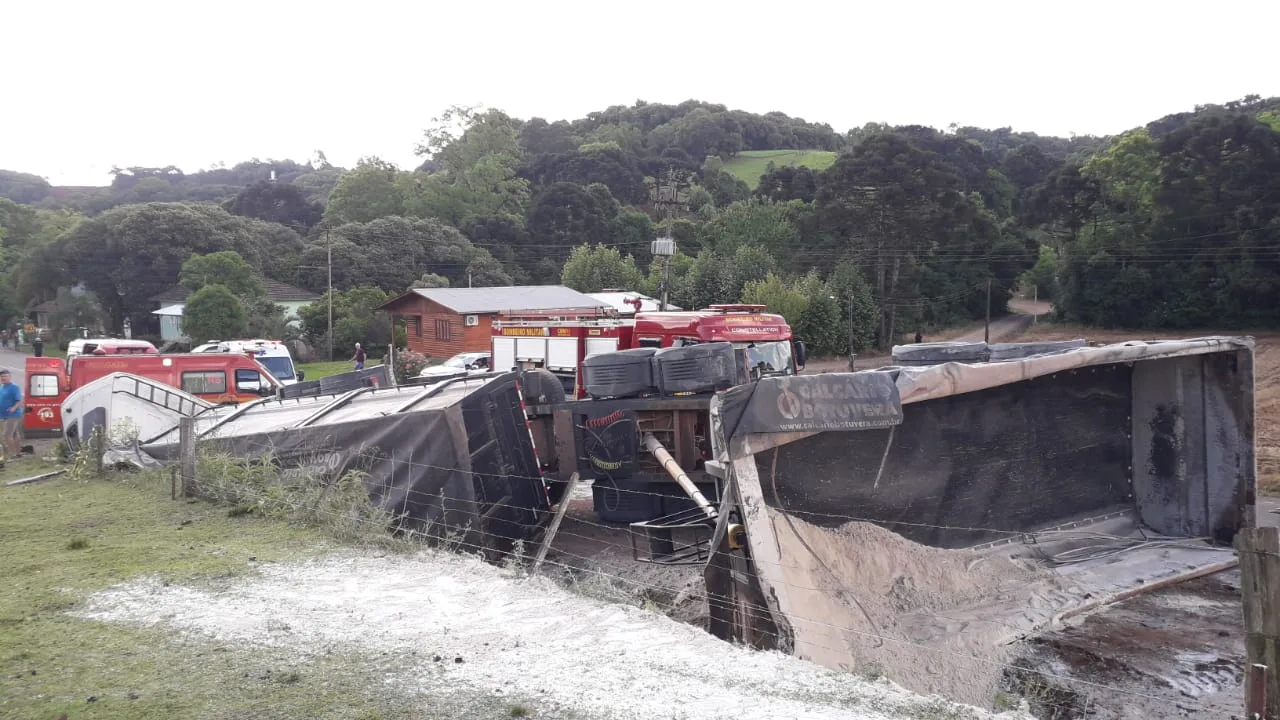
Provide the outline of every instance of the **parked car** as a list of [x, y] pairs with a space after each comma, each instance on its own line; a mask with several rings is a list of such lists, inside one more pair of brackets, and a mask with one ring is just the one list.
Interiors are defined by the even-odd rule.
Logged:
[[440, 381], [456, 377], [491, 373], [491, 352], [463, 352], [452, 357], [440, 364], [429, 366], [420, 372], [418, 377], [432, 381]]

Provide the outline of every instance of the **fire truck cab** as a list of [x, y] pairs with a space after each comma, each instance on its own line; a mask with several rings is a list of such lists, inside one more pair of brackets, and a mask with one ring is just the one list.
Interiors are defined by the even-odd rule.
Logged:
[[790, 328], [783, 317], [765, 312], [765, 305], [715, 305], [695, 311], [637, 313], [633, 318], [623, 319], [613, 310], [519, 312], [502, 314], [493, 321], [493, 370], [543, 368], [559, 376], [572, 397], [585, 397], [581, 381], [581, 362], [587, 357], [595, 354], [642, 347], [665, 348], [711, 342], [729, 342], [744, 352], [754, 376], [793, 375], [803, 370], [806, 355], [804, 343], [794, 339]]

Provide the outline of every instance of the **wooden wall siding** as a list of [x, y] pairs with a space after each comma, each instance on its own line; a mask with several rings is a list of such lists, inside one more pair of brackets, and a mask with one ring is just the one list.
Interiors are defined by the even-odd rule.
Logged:
[[[479, 315], [479, 325], [465, 328], [465, 317], [426, 299], [419, 297], [410, 299], [413, 303], [406, 303], [395, 315], [405, 318], [409, 349], [436, 358], [447, 358], [462, 352], [472, 352], [487, 351], [491, 349], [492, 315]], [[437, 332], [444, 329], [447, 323], [448, 339], [438, 337]]]

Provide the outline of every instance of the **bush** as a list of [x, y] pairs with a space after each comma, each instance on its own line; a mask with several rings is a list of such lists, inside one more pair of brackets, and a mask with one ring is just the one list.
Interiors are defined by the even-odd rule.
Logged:
[[421, 353], [406, 350], [397, 353], [394, 371], [398, 383], [402, 384], [417, 376], [429, 363], [429, 357]]

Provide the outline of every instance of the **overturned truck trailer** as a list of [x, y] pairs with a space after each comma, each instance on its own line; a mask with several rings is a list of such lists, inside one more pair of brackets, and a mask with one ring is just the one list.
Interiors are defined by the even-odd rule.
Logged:
[[[835, 669], [921, 661], [911, 651], [925, 647], [962, 657], [982, 655], [1076, 614], [1138, 590], [1228, 568], [1235, 562], [1230, 544], [1236, 532], [1254, 523], [1254, 379], [1252, 338], [1211, 338], [1078, 348], [1002, 362], [886, 368], [874, 371], [769, 379], [721, 392], [712, 402], [713, 448], [726, 488], [706, 576], [714, 633], [726, 638], [791, 652]], [[897, 680], [921, 692], [954, 690], [921, 675]]]
[[[510, 552], [514, 542], [534, 535], [547, 520], [550, 500], [524, 413], [520, 377], [516, 372], [499, 375], [451, 380], [434, 386], [362, 387], [340, 395], [269, 399], [197, 413], [193, 427], [200, 447], [240, 457], [273, 462], [287, 471], [298, 471], [307, 482], [334, 483], [353, 472], [364, 482], [375, 505], [395, 517], [399, 526], [450, 539], [467, 549], [480, 550], [493, 557]], [[180, 427], [175, 426], [141, 443], [142, 451], [160, 460], [175, 460], [179, 452]]]

